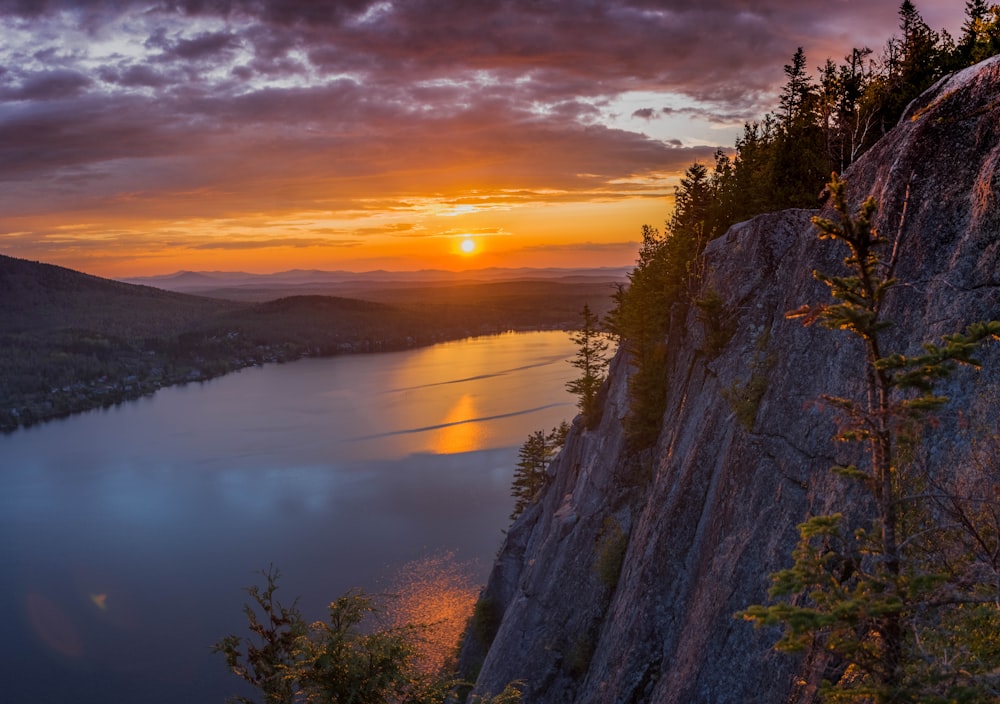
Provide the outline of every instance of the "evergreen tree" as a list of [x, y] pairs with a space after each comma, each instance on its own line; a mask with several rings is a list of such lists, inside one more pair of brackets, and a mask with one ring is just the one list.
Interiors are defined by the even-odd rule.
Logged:
[[[306, 633], [306, 625], [295, 602], [289, 607], [282, 606], [276, 597], [280, 573], [272, 567], [261, 573], [265, 580], [264, 589], [254, 585], [246, 589], [252, 603], [244, 604], [251, 637], [227, 636], [213, 646], [213, 651], [223, 654], [230, 671], [259, 690], [263, 697], [263, 704], [294, 704], [297, 684], [289, 674], [295, 667], [299, 638]], [[253, 704], [253, 700], [243, 697], [237, 697], [232, 700], [241, 704]]]
[[[826, 61], [817, 84], [809, 74], [803, 49], [799, 48], [784, 68], [786, 79], [776, 111], [756, 122], [746, 123], [732, 154], [717, 151], [713, 172], [697, 162], [690, 167], [675, 190], [675, 208], [662, 233], [654, 227], [644, 226], [638, 260], [629, 277], [629, 287], [617, 290], [607, 327], [627, 348], [635, 371], [629, 381], [630, 408], [626, 420], [626, 434], [633, 450], [650, 446], [658, 436], [665, 397], [667, 352], [665, 336], [672, 316], [683, 317], [700, 277], [700, 257], [705, 245], [735, 223], [762, 213], [793, 207], [816, 207], [828, 173], [849, 166], [898, 121], [907, 104], [941, 75], [956, 52], [945, 33], [937, 34], [928, 27], [911, 1], [905, 0], [899, 8], [901, 36], [890, 40], [879, 60], [869, 48], [854, 49], [841, 65]], [[1000, 47], [1000, 9], [995, 9], [998, 43]]]
[[885, 130], [894, 126], [908, 104], [930, 86], [947, 71], [950, 53], [940, 46], [941, 35], [929, 28], [911, 0], [903, 0], [898, 11], [901, 36], [891, 41], [885, 59], [887, 73], [885, 85], [884, 110]]
[[629, 380], [629, 409], [626, 419], [626, 433], [630, 447], [635, 450], [651, 446], [658, 434], [665, 402], [666, 360], [665, 338], [672, 314], [680, 316], [692, 302], [700, 275], [700, 258], [705, 245], [719, 230], [717, 199], [717, 180], [713, 179], [704, 165], [695, 162], [686, 172], [675, 191], [675, 207], [662, 235], [655, 227], [643, 226], [643, 240], [636, 266], [629, 275], [629, 287], [616, 296], [616, 306], [609, 315], [614, 331], [627, 346], [635, 370]]
[[828, 59], [821, 72], [818, 115], [825, 138], [827, 161], [837, 172], [846, 169], [871, 142], [875, 120], [873, 106], [864, 100], [867, 87], [873, 78], [873, 67], [870, 60], [871, 50], [855, 48], [840, 66]]
[[712, 178], [715, 198], [714, 211], [717, 228], [713, 235], [722, 234], [733, 224], [767, 211], [772, 208], [774, 197], [771, 186], [773, 179], [776, 123], [772, 115], [767, 115], [761, 122], [745, 123], [742, 135], [737, 139], [735, 155], [731, 158], [721, 153], [717, 154], [715, 168]]
[[[360, 591], [349, 591], [328, 606], [328, 620], [307, 624], [296, 606], [284, 607], [276, 599], [279, 574], [274, 568], [262, 573], [265, 578], [264, 589], [252, 585], [247, 591], [252, 602], [244, 605], [251, 636], [228, 635], [213, 646], [213, 651], [222, 653], [230, 670], [261, 692], [263, 704], [337, 703], [366, 704], [385, 704], [392, 702], [411, 704], [441, 704], [453, 700], [450, 694], [459, 683], [446, 673], [424, 674], [414, 667], [418, 639], [424, 626], [417, 624], [386, 628], [370, 623], [372, 615], [377, 613], [376, 601]], [[496, 697], [475, 700], [481, 704], [518, 704], [521, 695], [515, 687], [509, 686]], [[255, 704], [251, 698], [240, 696], [230, 700], [242, 704]]]
[[[924, 344], [922, 354], [910, 356], [884, 351], [883, 333], [891, 324], [884, 316], [884, 298], [894, 285], [894, 257], [885, 252], [887, 241], [871, 226], [876, 204], [868, 198], [855, 221], [848, 216], [844, 183], [835, 178], [829, 185], [839, 220], [814, 219], [822, 237], [847, 245], [847, 275], [815, 274], [829, 287], [835, 302], [804, 307], [793, 314], [853, 334], [863, 344], [865, 392], [859, 399], [824, 397], [844, 418], [836, 440], [861, 443], [867, 457], [865, 464], [833, 467], [834, 471], [857, 483], [871, 498], [870, 523], [849, 531], [840, 513], [811, 517], [799, 527], [801, 539], [793, 554], [794, 566], [773, 575], [772, 596], [794, 598], [769, 606], [752, 606], [741, 615], [759, 624], [781, 624], [785, 630], [779, 649], [796, 650], [817, 646], [837, 656], [845, 667], [842, 677], [823, 686], [827, 698], [838, 701], [906, 702], [995, 701], [997, 661], [933, 657], [934, 653], [964, 645], [969, 652], [982, 653], [981, 645], [973, 642], [975, 629], [1000, 624], [997, 586], [970, 580], [969, 572], [954, 570], [954, 563], [928, 560], [928, 545], [944, 541], [952, 533], [950, 527], [937, 524], [902, 450], [919, 429], [917, 422], [946, 400], [934, 394], [934, 385], [957, 364], [977, 365], [971, 354], [980, 341], [1000, 335], [1000, 323], [974, 324], [963, 334], [945, 335], [942, 344]], [[972, 608], [988, 605], [986, 615]]]
[[977, 43], [980, 26], [987, 18], [989, 10], [986, 0], [967, 0], [965, 6], [965, 19], [962, 26], [962, 35], [959, 40], [958, 47], [963, 59], [967, 61], [972, 61], [974, 48]]
[[791, 132], [796, 124], [812, 122], [812, 114], [815, 86], [812, 82], [812, 77], [807, 74], [806, 65], [806, 58], [803, 50], [800, 46], [792, 57], [792, 63], [784, 66], [784, 70], [787, 80], [779, 99], [781, 126], [787, 132]]
[[955, 51], [954, 69], [961, 69], [1000, 53], [1000, 6], [993, 4], [987, 4], [986, 0], [967, 0], [965, 10], [965, 20], [962, 27], [962, 33]]
[[642, 241], [636, 266], [629, 274], [629, 286], [621, 292], [609, 316], [616, 328], [620, 339], [628, 348], [630, 364], [636, 369], [629, 380], [629, 410], [625, 423], [630, 444], [637, 447], [650, 444], [658, 427], [664, 401], [663, 396], [665, 377], [663, 337], [669, 321], [669, 305], [666, 292], [666, 272], [665, 239], [657, 229], [647, 225], [642, 227]]
[[541, 430], [531, 433], [519, 450], [519, 459], [512, 483], [511, 494], [515, 499], [515, 505], [511, 516], [512, 520], [516, 519], [525, 509], [536, 501], [547, 480], [546, 470], [550, 462], [565, 442], [570, 426], [564, 421], [547, 434]]
[[582, 311], [582, 327], [571, 335], [571, 339], [577, 346], [576, 357], [569, 362], [580, 371], [580, 376], [566, 383], [567, 390], [577, 395], [579, 408], [583, 416], [584, 424], [591, 428], [599, 419], [599, 409], [597, 401], [597, 394], [604, 380], [607, 363], [606, 353], [608, 348], [607, 339], [599, 329], [599, 321], [597, 316], [591, 312], [589, 305], [584, 304]]

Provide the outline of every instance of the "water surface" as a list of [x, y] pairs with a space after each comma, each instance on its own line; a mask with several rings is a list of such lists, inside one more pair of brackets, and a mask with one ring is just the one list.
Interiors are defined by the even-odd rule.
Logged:
[[341, 357], [250, 369], [202, 384], [161, 390], [154, 397], [0, 436], [0, 617], [4, 626], [0, 662], [5, 701], [18, 703], [217, 702], [242, 690], [209, 646], [228, 632], [244, 632], [241, 588], [255, 581], [255, 573], [273, 563], [283, 573], [280, 595], [296, 597], [309, 619], [323, 618], [325, 604], [349, 588], [385, 589], [401, 565], [446, 551], [471, 564], [475, 579], [484, 581], [513, 503], [508, 494], [519, 445], [532, 430], [550, 428], [574, 415], [573, 400], [563, 387], [575, 371], [566, 361], [575, 351], [566, 333], [550, 332], [480, 338], [398, 353]]

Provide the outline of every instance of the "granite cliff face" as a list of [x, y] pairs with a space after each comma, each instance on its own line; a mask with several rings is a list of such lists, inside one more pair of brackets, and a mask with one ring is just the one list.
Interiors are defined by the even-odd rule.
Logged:
[[[749, 604], [765, 602], [769, 573], [788, 565], [798, 523], [809, 514], [844, 508], [847, 485], [827, 471], [848, 449], [834, 446], [832, 413], [813, 402], [823, 393], [857, 394], [862, 350], [849, 335], [784, 319], [785, 312], [829, 296], [811, 272], [840, 270], [844, 251], [816, 237], [809, 211], [785, 211], [738, 224], [708, 247], [703, 288], [721, 294], [734, 334], [720, 351], [706, 352], [706, 331], [694, 311], [678, 311], [666, 341], [669, 352], [668, 399], [659, 442], [639, 458], [625, 454], [621, 421], [626, 412], [628, 361], [621, 352], [612, 363], [602, 420], [595, 430], [576, 424], [561, 455], [549, 467], [551, 481], [540, 501], [511, 526], [485, 591], [477, 634], [467, 636], [463, 660], [467, 673], [478, 669], [477, 691], [498, 692], [511, 680], [523, 681], [527, 703], [703, 702], [744, 704], [810, 701], [824, 664], [817, 657], [795, 658], [773, 652], [774, 632], [757, 631], [732, 615]], [[941, 81], [911, 105], [898, 126], [845, 174], [853, 209], [868, 194], [880, 201], [876, 227], [898, 240], [900, 281], [888, 303], [896, 349], [907, 352], [975, 320], [1000, 318], [1000, 56]], [[941, 390], [953, 400], [938, 426], [927, 432], [919, 458], [940, 471], [960, 465], [976, 435], [997, 430], [1000, 354], [995, 346], [982, 353], [983, 371], [959, 371]], [[755, 388], [748, 402], [732, 403], [733, 390]]]

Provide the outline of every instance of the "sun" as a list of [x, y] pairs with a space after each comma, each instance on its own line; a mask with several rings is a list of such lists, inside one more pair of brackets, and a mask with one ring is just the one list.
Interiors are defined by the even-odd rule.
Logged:
[[463, 253], [470, 254], [474, 252], [476, 248], [476, 242], [468, 237], [461, 242], [460, 247]]

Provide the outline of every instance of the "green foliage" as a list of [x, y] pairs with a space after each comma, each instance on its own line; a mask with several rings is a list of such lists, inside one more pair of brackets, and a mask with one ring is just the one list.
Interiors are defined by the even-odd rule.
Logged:
[[962, 34], [956, 48], [956, 68], [973, 64], [1000, 53], [1000, 5], [994, 4], [989, 5], [983, 0], [966, 0], [966, 18], [962, 28]]
[[[308, 630], [295, 603], [288, 607], [282, 606], [275, 597], [280, 572], [272, 567], [261, 573], [265, 580], [264, 589], [254, 585], [245, 589], [252, 600], [243, 606], [251, 637], [227, 636], [213, 646], [213, 652], [223, 653], [229, 670], [261, 691], [263, 704], [291, 704], [295, 699], [296, 689], [294, 680], [288, 676], [295, 668], [300, 640]], [[233, 700], [242, 704], [252, 704], [252, 699], [238, 697]]]
[[519, 449], [519, 461], [512, 481], [511, 494], [515, 499], [515, 505], [511, 515], [512, 520], [516, 519], [525, 509], [536, 501], [547, 482], [546, 468], [564, 444], [570, 427], [564, 420], [560, 425], [552, 429], [549, 433], [539, 430], [532, 433]]
[[565, 388], [578, 397], [578, 406], [583, 417], [584, 426], [593, 428], [600, 419], [600, 410], [598, 402], [598, 392], [605, 378], [605, 370], [607, 366], [607, 357], [608, 341], [599, 328], [599, 318], [590, 311], [589, 304], [584, 304], [581, 314], [582, 320], [581, 328], [572, 335], [571, 339], [577, 347], [576, 357], [569, 362], [580, 371], [580, 376], [567, 383]]
[[734, 334], [736, 328], [727, 311], [723, 300], [718, 292], [713, 289], [708, 289], [705, 293], [694, 301], [698, 310], [697, 317], [704, 327], [705, 333], [705, 345], [700, 351], [710, 357], [718, 356]]
[[768, 346], [770, 338], [770, 331], [766, 330], [757, 338], [755, 354], [750, 364], [750, 377], [744, 382], [737, 381], [729, 388], [723, 390], [723, 396], [728, 402], [741, 426], [749, 431], [753, 429], [762, 399], [768, 388], [770, 371], [775, 359], [774, 355], [768, 352]]
[[677, 306], [679, 315], [691, 304], [701, 281], [700, 257], [705, 245], [717, 232], [711, 208], [716, 187], [705, 166], [695, 163], [687, 171], [675, 193], [675, 209], [662, 235], [655, 227], [643, 226], [643, 240], [636, 266], [630, 274], [629, 288], [619, 290], [615, 296], [615, 306], [609, 316], [608, 326], [628, 348], [634, 369], [629, 382], [630, 407], [625, 421], [627, 438], [631, 449], [635, 451], [651, 446], [658, 435], [666, 398], [666, 369], [667, 363], [666, 336], [673, 309]]
[[832, 302], [803, 307], [788, 315], [851, 333], [863, 343], [865, 392], [859, 399], [826, 396], [825, 401], [842, 415], [837, 441], [860, 443], [867, 452], [865, 464], [834, 467], [835, 472], [860, 486], [870, 496], [870, 514], [851, 532], [840, 513], [812, 517], [799, 526], [800, 540], [792, 555], [793, 566], [772, 575], [774, 604], [751, 606], [740, 615], [758, 625], [780, 625], [785, 633], [776, 647], [792, 652], [817, 646], [835, 655], [843, 665], [843, 675], [822, 685], [826, 701], [899, 702], [995, 702], [1000, 684], [1000, 648], [996, 628], [1000, 621], [1000, 543], [993, 537], [1000, 520], [997, 498], [981, 490], [970, 495], [927, 492], [927, 482], [907, 462], [906, 450], [929, 413], [945, 400], [934, 394], [934, 385], [958, 364], [979, 366], [971, 353], [983, 340], [1000, 337], [1000, 322], [971, 324], [963, 334], [946, 335], [940, 344], [924, 344], [920, 354], [885, 353], [882, 333], [891, 325], [882, 312], [886, 294], [894, 287], [894, 255], [886, 256], [887, 242], [872, 226], [876, 203], [870, 198], [862, 204], [856, 219], [848, 215], [845, 184], [835, 177], [829, 185], [837, 220], [814, 218], [821, 237], [847, 246], [846, 275], [815, 274], [831, 290]]
[[[275, 597], [279, 572], [273, 568], [263, 572], [265, 587], [251, 586], [246, 590], [252, 601], [244, 607], [251, 636], [228, 635], [213, 646], [213, 651], [222, 653], [231, 671], [260, 691], [263, 704], [288, 704], [334, 702], [361, 704], [385, 704], [392, 702], [415, 704], [442, 704], [456, 684], [449, 676], [421, 674], [414, 666], [419, 626], [380, 627], [368, 622], [376, 610], [375, 601], [359, 591], [351, 591], [330, 604], [328, 620], [307, 624], [296, 606], [283, 607]], [[253, 699], [237, 697], [232, 700], [244, 704], [252, 704]]]
[[328, 622], [319, 621], [310, 625], [307, 633], [297, 640], [295, 667], [289, 675], [305, 695], [305, 702], [356, 702], [360, 704], [382, 704], [414, 694], [409, 664], [416, 651], [413, 635], [407, 628], [361, 631], [360, 624], [376, 609], [372, 600], [359, 592], [351, 592], [330, 603]]
[[596, 558], [594, 564], [594, 569], [599, 579], [610, 592], [614, 591], [618, 584], [628, 544], [628, 539], [618, 522], [610, 517], [605, 520], [596, 548]]
[[499, 630], [502, 614], [495, 600], [487, 596], [481, 596], [477, 601], [469, 624], [471, 632], [484, 648], [489, 648]]
[[706, 218], [720, 235], [730, 225], [755, 215], [791, 207], [816, 207], [818, 195], [831, 171], [842, 172], [898, 122], [908, 104], [944, 75], [1000, 53], [1000, 6], [980, 0], [967, 0], [963, 33], [956, 45], [946, 33], [931, 30], [910, 0], [904, 0], [899, 7], [899, 35], [888, 39], [880, 56], [868, 48], [855, 48], [839, 63], [827, 58], [815, 80], [808, 72], [807, 59], [800, 47], [784, 69], [786, 82], [780, 94], [778, 109], [757, 122], [747, 123], [732, 155], [718, 152], [713, 177], [714, 196]]
[[566, 650], [565, 665], [569, 675], [576, 679], [584, 678], [588, 671], [597, 647], [597, 634], [596, 629], [591, 629], [578, 637], [569, 644]]
[[[457, 702], [456, 691], [464, 685], [445, 673], [425, 674], [413, 665], [421, 626], [381, 627], [368, 621], [377, 610], [374, 600], [359, 591], [349, 592], [329, 605], [329, 620], [307, 624], [296, 606], [283, 607], [275, 597], [279, 572], [272, 568], [263, 573], [265, 587], [251, 586], [246, 590], [252, 601], [244, 606], [251, 636], [228, 635], [213, 646], [213, 651], [222, 653], [232, 672], [259, 690], [263, 704], [337, 703], [366, 704], [451, 704]], [[490, 600], [481, 600], [473, 617], [473, 632], [488, 631], [487, 646], [499, 627], [499, 614]], [[513, 682], [497, 695], [475, 695], [467, 701], [479, 704], [517, 704], [521, 699], [520, 683]], [[252, 699], [240, 696], [230, 700], [244, 704], [254, 704]]]

